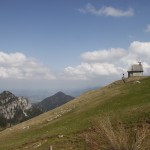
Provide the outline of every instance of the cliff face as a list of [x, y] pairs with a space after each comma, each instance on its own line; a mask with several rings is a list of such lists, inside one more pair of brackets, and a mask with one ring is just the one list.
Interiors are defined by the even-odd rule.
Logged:
[[18, 97], [13, 94], [12, 93], [8, 91], [5, 91], [0, 94], [0, 117], [4, 119], [7, 125], [8, 121], [10, 123], [15, 123], [23, 121], [28, 115], [27, 115], [26, 111], [31, 108], [31, 104], [27, 98], [22, 97]]

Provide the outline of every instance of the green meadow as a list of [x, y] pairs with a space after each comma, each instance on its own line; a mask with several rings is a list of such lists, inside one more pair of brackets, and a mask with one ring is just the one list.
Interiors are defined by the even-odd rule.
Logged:
[[[31, 150], [35, 149], [40, 150], [49, 150], [51, 145], [54, 150], [59, 150], [63, 149], [68, 150], [75, 149], [73, 150], [78, 150], [92, 149], [85, 144], [86, 138], [85, 134], [89, 135], [89, 132], [93, 133], [93, 127], [98, 121], [102, 119], [109, 118], [111, 122], [114, 127], [119, 124], [123, 124], [129, 133], [135, 126], [137, 126], [142, 129], [143, 125], [150, 126], [150, 77], [135, 77], [127, 79], [125, 84], [121, 79], [112, 83], [101, 88], [84, 93], [78, 97], [66, 104], [53, 110], [36, 117], [32, 119], [7, 129], [0, 132], [0, 150]], [[148, 128], [148, 135], [150, 132], [150, 128]]]

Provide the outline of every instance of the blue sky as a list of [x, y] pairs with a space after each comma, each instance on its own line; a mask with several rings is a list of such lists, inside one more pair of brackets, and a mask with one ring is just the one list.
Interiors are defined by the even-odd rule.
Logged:
[[143, 62], [146, 76], [150, 74], [150, 18], [150, 1], [148, 0], [67, 0], [0, 0], [0, 76], [1, 88], [26, 88], [24, 89], [37, 88], [47, 89], [83, 88], [104, 85], [116, 79], [120, 79], [132, 63], [137, 63], [139, 60]]

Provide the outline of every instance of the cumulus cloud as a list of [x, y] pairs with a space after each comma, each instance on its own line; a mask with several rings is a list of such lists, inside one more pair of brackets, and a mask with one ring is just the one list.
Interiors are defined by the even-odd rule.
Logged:
[[150, 56], [150, 49], [149, 51], [150, 47], [150, 42], [143, 42], [135, 41], [131, 43], [128, 50], [128, 54], [127, 56], [123, 58], [124, 63], [126, 62], [128, 65], [132, 63], [138, 62], [139, 61], [146, 62], [150, 63], [150, 58], [149, 60]]
[[149, 52], [150, 46], [150, 42], [143, 42], [135, 41], [130, 44], [128, 49], [116, 48], [107, 49], [88, 52], [81, 54], [82, 62], [80, 65], [73, 67], [70, 66], [65, 68], [64, 73], [67, 78], [67, 79], [80, 80], [85, 80], [102, 76], [122, 76], [122, 73], [126, 73], [129, 67], [133, 64], [138, 63], [138, 61], [142, 61], [142, 62], [144, 69], [144, 74], [149, 76], [150, 72], [150, 50]]
[[88, 3], [85, 8], [83, 8], [79, 9], [80, 12], [85, 13], [89, 13], [100, 16], [105, 16], [118, 17], [122, 17], [133, 16], [134, 14], [134, 12], [132, 8], [128, 8], [127, 10], [123, 10], [112, 7], [111, 6], [107, 7], [103, 7], [99, 9], [96, 9], [95, 6], [91, 5], [93, 4]]
[[55, 79], [55, 77], [48, 68], [37, 62], [35, 59], [29, 58], [25, 55], [22, 53], [12, 53], [8, 54], [3, 52], [0, 52], [0, 78], [7, 78], [24, 79]]
[[106, 62], [111, 62], [115, 61], [120, 58], [126, 55], [126, 51], [124, 49], [118, 48], [114, 49], [116, 48], [112, 48], [107, 50], [103, 49], [105, 50], [99, 50], [90, 52], [86, 52], [81, 55], [81, 57], [84, 61], [93, 62], [91, 61], [103, 62], [108, 61]]
[[103, 76], [113, 74], [118, 74], [117, 70], [113, 64], [105, 63], [88, 63], [84, 62], [79, 65], [75, 67], [69, 67], [65, 68], [65, 72], [70, 75], [70, 79], [77, 80], [86, 80], [90, 78], [94, 78], [96, 76]]

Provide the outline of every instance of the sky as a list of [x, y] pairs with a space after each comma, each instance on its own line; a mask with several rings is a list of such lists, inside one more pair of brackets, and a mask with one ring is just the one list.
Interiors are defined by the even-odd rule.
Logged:
[[142, 62], [144, 69], [144, 75], [150, 75], [150, 8], [150, 0], [0, 0], [0, 89], [48, 89], [52, 90], [57, 89], [78, 89], [101, 86], [105, 85], [115, 80], [121, 79], [123, 72], [127, 78], [127, 71], [130, 66], [135, 63]]

